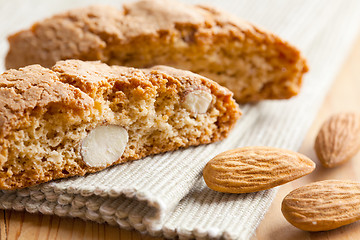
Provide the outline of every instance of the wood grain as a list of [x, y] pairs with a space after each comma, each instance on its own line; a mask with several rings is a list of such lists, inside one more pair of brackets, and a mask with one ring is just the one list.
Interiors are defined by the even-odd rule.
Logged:
[[[318, 130], [323, 121], [332, 114], [341, 111], [360, 111], [360, 40], [359, 36], [354, 47], [345, 63], [316, 118], [301, 148], [300, 152], [306, 155], [315, 161], [318, 165], [316, 170], [311, 174], [305, 177], [290, 183], [281, 186], [276, 198], [272, 204], [269, 211], [260, 225], [253, 240], [269, 240], [275, 239], [279, 240], [308, 239], [315, 240], [356, 239], [360, 239], [360, 221], [333, 231], [314, 233], [310, 233], [297, 229], [288, 223], [282, 215], [280, 210], [281, 202], [285, 195], [295, 188], [313, 181], [329, 179], [347, 179], [360, 181], [360, 154], [354, 157], [351, 161], [344, 165], [334, 169], [328, 169], [322, 168], [317, 160], [313, 147], [314, 140]], [[104, 224], [99, 224], [89, 221], [83, 221], [79, 219], [67, 218], [62, 218], [55, 216], [49, 216], [38, 214], [31, 214], [26, 212], [6, 211], [0, 210], [0, 240], [10, 240], [19, 239], [28, 240], [43, 239], [48, 240], [77, 240], [81, 239], [92, 240], [158, 240], [162, 238], [154, 238], [147, 235], [142, 235], [135, 231], [129, 231]]]

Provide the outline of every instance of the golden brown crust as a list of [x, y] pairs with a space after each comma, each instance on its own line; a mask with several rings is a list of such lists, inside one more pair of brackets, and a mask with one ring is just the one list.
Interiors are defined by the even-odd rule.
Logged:
[[302, 76], [308, 69], [305, 61], [298, 50], [275, 35], [239, 19], [210, 7], [189, 5], [167, 0], [142, 0], [137, 2], [127, 4], [120, 10], [111, 7], [95, 6], [74, 10], [58, 15], [33, 25], [31, 29], [17, 33], [9, 37], [10, 48], [6, 60], [6, 68], [15, 68], [35, 63], [50, 67], [58, 60], [67, 59], [98, 60], [110, 64], [138, 67], [147, 67], [155, 65], [167, 65], [196, 72], [218, 82], [233, 91], [236, 99], [241, 102], [256, 101], [263, 99], [275, 99], [288, 98], [298, 93], [301, 85]]
[[[246, 22], [207, 6], [201, 6], [185, 5], [179, 2], [174, 2], [166, 0], [144, 0], [124, 5], [122, 10], [104, 6], [90, 6], [86, 8], [71, 10], [62, 14], [56, 15], [41, 22], [36, 23], [28, 30], [21, 31], [9, 36], [9, 42], [18, 48], [10, 48], [6, 61], [6, 68], [18, 68], [34, 63], [38, 63], [46, 67], [51, 67], [56, 61], [68, 58], [87, 58], [83, 60], [106, 60], [107, 54], [106, 49], [119, 44], [124, 44], [132, 39], [147, 36], [158, 37], [159, 33], [177, 31], [177, 25], [187, 25], [198, 28], [208, 28], [209, 32], [203, 32], [203, 38], [206, 34], [215, 34], [213, 27], [218, 26], [218, 32], [225, 34], [230, 28], [236, 37], [243, 38], [247, 35], [264, 41], [284, 43], [283, 41], [273, 34], [260, 29]], [[21, 57], [20, 53], [29, 54], [28, 58]], [[88, 55], [95, 49], [97, 54]]]
[[21, 119], [24, 118], [37, 108], [44, 108], [51, 104], [58, 104], [62, 106], [64, 110], [68, 108], [73, 109], [85, 109], [91, 107], [93, 104], [93, 100], [78, 89], [70, 85], [60, 82], [57, 74], [50, 70], [38, 65], [33, 65], [17, 70], [11, 69], [0, 75], [0, 136], [4, 136], [9, 128]]
[[[15, 189], [30, 186], [55, 179], [95, 172], [110, 166], [92, 167], [85, 163], [80, 153], [81, 143], [89, 131], [100, 125], [114, 124], [123, 127], [129, 133], [129, 141], [122, 156], [111, 165], [138, 159], [150, 155], [185, 147], [218, 141], [226, 137], [240, 115], [239, 108], [232, 98], [232, 93], [211, 80], [190, 72], [163, 66], [143, 70], [139, 69], [107, 65], [99, 62], [85, 62], [78, 60], [59, 61], [51, 70], [35, 65], [18, 70], [8, 70], [0, 76], [1, 81], [0, 116], [4, 116], [0, 141], [0, 189]], [[189, 111], [181, 104], [186, 93], [200, 89], [211, 93], [212, 101], [206, 113], [200, 114]]]

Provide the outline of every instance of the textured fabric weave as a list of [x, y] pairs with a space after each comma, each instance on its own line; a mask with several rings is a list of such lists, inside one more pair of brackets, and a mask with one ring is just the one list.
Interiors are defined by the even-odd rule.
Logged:
[[[324, 97], [359, 31], [360, 23], [360, 1], [354, 0], [345, 1], [337, 0], [298, 0], [292, 1], [280, 0], [262, 1], [264, 0], [192, 1], [186, 1], [213, 5], [274, 32], [300, 48], [309, 62], [310, 72], [306, 75], [301, 93], [298, 97], [285, 101], [265, 101], [255, 104], [241, 105], [244, 115], [228, 138], [221, 142], [167, 153], [116, 166], [95, 174], [56, 181], [17, 191], [0, 191], [0, 208], [75, 217], [100, 222], [104, 222], [126, 228], [134, 228], [142, 232], [170, 237], [188, 238], [192, 237], [201, 238], [250, 239], [270, 205], [277, 189], [249, 194], [225, 194], [215, 192], [207, 188], [201, 176], [202, 169], [208, 160], [222, 151], [242, 146], [255, 145], [264, 145], [298, 150], [313, 120]], [[85, 6], [96, 1], [63, 0], [55, 1], [38, 0], [34, 1], [14, 1], [0, 0], [0, 66], [4, 67], [3, 60], [7, 50], [6, 36], [23, 28], [28, 27], [34, 22], [57, 12], [80, 6]], [[121, 1], [108, 0], [100, 2], [120, 7]]]

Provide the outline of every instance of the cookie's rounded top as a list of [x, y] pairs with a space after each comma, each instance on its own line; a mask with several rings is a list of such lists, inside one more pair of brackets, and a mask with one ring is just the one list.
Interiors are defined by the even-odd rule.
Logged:
[[58, 73], [62, 81], [74, 85], [89, 95], [94, 97], [99, 87], [106, 86], [114, 81], [128, 81], [131, 79], [143, 88], [153, 88], [153, 86], [158, 84], [159, 78], [154, 77], [154, 78], [149, 77], [149, 74], [164, 74], [167, 81], [177, 81], [185, 87], [205, 86], [212, 90], [215, 95], [226, 95], [233, 96], [232, 92], [209, 79], [200, 75], [188, 71], [160, 65], [145, 69], [138, 69], [130, 67], [115, 66], [110, 66], [99, 61], [66, 60], [57, 62], [52, 68], [52, 70]]
[[[67, 20], [68, 24], [72, 22], [73, 27], [80, 27], [85, 31], [97, 34], [100, 38], [106, 42], [126, 41], [131, 38], [143, 35], [151, 35], [163, 30], [170, 31], [179, 25], [198, 26], [205, 26], [208, 28], [215, 26], [223, 27], [226, 25], [241, 28], [241, 30], [253, 30], [254, 26], [227, 13], [220, 11], [208, 6], [196, 5], [191, 5], [176, 1], [170, 0], [141, 0], [132, 3], [124, 4], [122, 9], [118, 9], [108, 6], [95, 5], [80, 9], [74, 9], [64, 13], [55, 16], [37, 24], [35, 24], [33, 28], [53, 22]], [[59, 27], [71, 27], [71, 25], [60, 25], [59, 22]]]
[[93, 100], [80, 90], [70, 85], [62, 83], [59, 79], [56, 73], [39, 65], [32, 65], [16, 70], [12, 69], [7, 71], [0, 75], [0, 136], [4, 134], [9, 128], [11, 124], [15, 124], [16, 119], [28, 116], [32, 110], [37, 109], [45, 108], [52, 104], [60, 103], [62, 108], [82, 109], [87, 108], [93, 104]]
[[142, 69], [144, 70], [142, 71], [155, 73], [160, 72], [176, 78], [180, 81], [183, 82], [191, 82], [191, 85], [199, 86], [204, 85], [210, 89], [214, 95], [220, 95], [224, 96], [227, 95], [232, 97], [234, 95], [231, 91], [215, 82], [201, 75], [194, 73], [190, 71], [184, 70], [179, 69], [163, 65], [157, 65], [147, 69]]
[[155, 32], [159, 30], [163, 30], [168, 29], [175, 27], [175, 24], [182, 24], [195, 25], [204, 23], [206, 19], [208, 14], [202, 9], [192, 5], [187, 5], [183, 3], [166, 0], [143, 0], [127, 4], [124, 5], [124, 19], [131, 22], [134, 21], [139, 24], [135, 24], [139, 28], [134, 28], [131, 25], [131, 29], [123, 29], [128, 31], [129, 35], [135, 35], [142, 34], [146, 32]]

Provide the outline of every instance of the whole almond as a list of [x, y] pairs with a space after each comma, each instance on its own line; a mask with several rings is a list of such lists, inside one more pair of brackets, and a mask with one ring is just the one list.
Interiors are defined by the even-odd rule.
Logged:
[[282, 212], [284, 216], [291, 224], [300, 229], [307, 231], [324, 231], [334, 229], [354, 222], [360, 219], [360, 183], [351, 181], [331, 180], [316, 182], [296, 189], [289, 193], [284, 199], [282, 203]]
[[342, 113], [331, 116], [327, 121], [325, 121], [320, 130], [315, 141], [315, 145], [314, 147], [318, 157], [322, 165], [329, 168], [335, 167], [347, 161], [353, 157], [360, 149], [360, 114], [354, 113]]
[[216, 191], [228, 193], [249, 193], [269, 189], [296, 179], [310, 173], [315, 169], [315, 163], [305, 156], [301, 154], [287, 150], [278, 148], [259, 146], [245, 147], [227, 151], [218, 155], [208, 162], [203, 171], [203, 177], [208, 187]]

